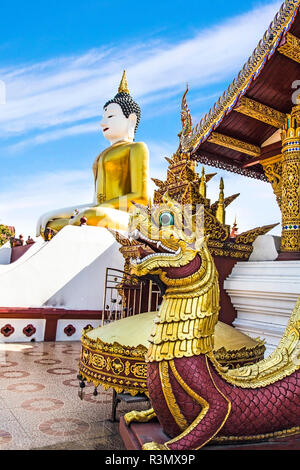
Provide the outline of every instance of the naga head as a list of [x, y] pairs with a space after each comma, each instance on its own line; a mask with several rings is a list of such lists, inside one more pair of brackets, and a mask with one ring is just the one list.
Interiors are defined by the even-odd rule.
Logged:
[[193, 205], [183, 205], [173, 200], [165, 193], [161, 204], [146, 206], [135, 204], [130, 218], [128, 234], [130, 240], [139, 246], [137, 247], [138, 257], [130, 259], [130, 272], [139, 277], [157, 274], [166, 287], [178, 285], [188, 277], [190, 278], [198, 272], [206, 269], [208, 263], [212, 262], [211, 256], [206, 245], [203, 227], [203, 206], [196, 211]]

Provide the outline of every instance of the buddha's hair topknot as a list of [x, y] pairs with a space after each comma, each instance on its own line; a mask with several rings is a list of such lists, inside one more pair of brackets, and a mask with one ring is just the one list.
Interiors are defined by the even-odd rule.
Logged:
[[132, 98], [128, 93], [121, 92], [121, 93], [116, 94], [114, 98], [105, 103], [104, 107], [102, 108], [105, 108], [110, 104], [114, 103], [119, 104], [125, 117], [128, 118], [131, 113], [132, 113], [136, 114], [137, 118], [137, 120], [135, 128], [135, 133], [137, 129], [140, 121], [141, 115], [141, 110], [139, 106]]

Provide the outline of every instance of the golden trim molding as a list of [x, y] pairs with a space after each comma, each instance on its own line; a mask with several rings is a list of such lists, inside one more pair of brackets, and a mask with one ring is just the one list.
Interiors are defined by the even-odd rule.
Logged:
[[300, 63], [300, 39], [290, 33], [287, 33], [286, 37], [286, 41], [284, 45], [278, 48], [278, 51], [282, 54], [289, 58], [298, 63]]
[[279, 208], [281, 209], [282, 197], [282, 154], [271, 157], [267, 159], [259, 161], [263, 167], [266, 177], [267, 175], [268, 180], [272, 186]]
[[221, 443], [231, 441], [236, 442], [264, 440], [273, 438], [278, 439], [282, 438], [296, 435], [300, 434], [300, 426], [292, 428], [274, 432], [270, 433], [256, 435], [232, 436], [217, 436], [210, 442], [215, 443]]
[[239, 152], [244, 153], [253, 157], [258, 157], [261, 155], [261, 151], [260, 147], [240, 140], [235, 138], [231, 137], [215, 132], [213, 132], [209, 138], [208, 142], [228, 148]]
[[163, 393], [169, 410], [181, 431], [183, 431], [189, 426], [183, 414], [181, 413], [180, 408], [173, 393], [172, 387], [170, 382], [169, 373], [169, 368], [168, 361], [160, 361], [159, 366], [160, 380]]
[[246, 97], [242, 97], [239, 102], [238, 106], [233, 110], [260, 121], [277, 128], [282, 128], [284, 124], [285, 120], [285, 114], [283, 113], [256, 101]]
[[[99, 339], [95, 340], [90, 339], [86, 333], [92, 329], [92, 328], [83, 331], [81, 340], [82, 344], [80, 361], [79, 366], [79, 372], [88, 382], [92, 382], [95, 387], [102, 385], [105, 390], [112, 388], [118, 393], [125, 391], [134, 396], [138, 393], [143, 393], [148, 396], [147, 383], [146, 367], [145, 357], [147, 350], [146, 346], [129, 347], [116, 342], [114, 343], [105, 343]], [[224, 346], [213, 353], [220, 365], [231, 369], [248, 364], [253, 364], [262, 359], [265, 351], [264, 341], [257, 339], [257, 345], [251, 348], [245, 347], [238, 350], [227, 350]]]

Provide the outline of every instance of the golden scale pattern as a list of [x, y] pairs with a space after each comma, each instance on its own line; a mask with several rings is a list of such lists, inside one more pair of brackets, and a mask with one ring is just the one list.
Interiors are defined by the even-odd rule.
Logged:
[[200, 271], [202, 275], [199, 281], [194, 284], [189, 284], [192, 279], [186, 278], [186, 284], [189, 288], [187, 292], [180, 293], [181, 287], [177, 287], [178, 293], [174, 294], [166, 292], [165, 296], [155, 321], [155, 327], [149, 339], [150, 344], [146, 357], [147, 362], [166, 360], [176, 357], [188, 357], [209, 351], [213, 349], [213, 335], [216, 324], [218, 320], [219, 306], [219, 289], [217, 272], [213, 264], [209, 263], [202, 263], [207, 265]]

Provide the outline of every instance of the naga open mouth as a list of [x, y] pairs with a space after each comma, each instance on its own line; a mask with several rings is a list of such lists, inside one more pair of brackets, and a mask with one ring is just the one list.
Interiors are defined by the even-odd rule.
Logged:
[[141, 243], [139, 247], [139, 258], [131, 258], [130, 262], [137, 265], [142, 263], [151, 258], [157, 257], [163, 255], [167, 257], [171, 257], [178, 256], [181, 251], [180, 246], [176, 251], [166, 246], [159, 240], [153, 240], [149, 238], [144, 235], [137, 229], [135, 229], [134, 232], [130, 232], [128, 235], [130, 241], [134, 240]]

